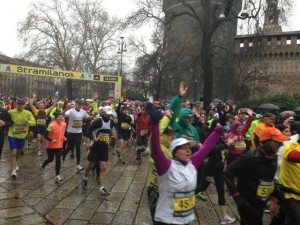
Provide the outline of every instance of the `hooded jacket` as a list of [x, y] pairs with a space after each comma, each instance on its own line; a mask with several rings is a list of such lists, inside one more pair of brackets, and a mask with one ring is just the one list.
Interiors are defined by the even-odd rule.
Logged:
[[194, 142], [199, 143], [200, 139], [199, 140], [199, 135], [196, 128], [192, 125], [188, 125], [186, 124], [186, 120], [189, 116], [193, 114], [192, 110], [188, 108], [184, 108], [180, 109], [180, 105], [182, 97], [180, 96], [176, 96], [172, 99], [170, 108], [174, 113], [171, 119], [170, 126], [174, 129], [175, 137], [177, 138], [181, 137], [186, 138], [186, 139], [196, 141]]

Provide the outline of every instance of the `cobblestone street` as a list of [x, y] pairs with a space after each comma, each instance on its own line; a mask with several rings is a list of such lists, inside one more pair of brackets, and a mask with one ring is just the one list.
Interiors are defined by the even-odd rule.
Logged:
[[[61, 185], [57, 185], [54, 181], [55, 172], [53, 163], [48, 165], [43, 173], [40, 171], [39, 166], [46, 156], [45, 151], [42, 157], [38, 157], [36, 153], [30, 149], [24, 149], [25, 154], [20, 157], [18, 162], [19, 168], [18, 178], [15, 180], [10, 179], [10, 163], [6, 146], [0, 165], [1, 174], [0, 177], [0, 224], [9, 224], [13, 225], [22, 224], [26, 225], [33, 224], [66, 224], [71, 225], [104, 224], [125, 225], [129, 224], [140, 225], [152, 224], [150, 219], [150, 215], [147, 204], [147, 194], [146, 196], [148, 167], [147, 157], [143, 157], [142, 163], [139, 166], [135, 161], [133, 152], [128, 152], [125, 165], [119, 164], [115, 155], [110, 155], [107, 187], [111, 194], [106, 201], [102, 200], [97, 197], [97, 186], [95, 176], [89, 176], [88, 190], [83, 191], [81, 187], [81, 180], [82, 174], [76, 172], [76, 160], [67, 156], [66, 167], [62, 168], [61, 174], [64, 179]], [[203, 225], [214, 225], [219, 224], [217, 201], [217, 195], [213, 185], [207, 192], [209, 200], [205, 202], [199, 200], [196, 205], [197, 219], [192, 225], [200, 224]], [[230, 215], [237, 215], [232, 199], [227, 197]], [[82, 164], [86, 165], [86, 153], [82, 154]]]

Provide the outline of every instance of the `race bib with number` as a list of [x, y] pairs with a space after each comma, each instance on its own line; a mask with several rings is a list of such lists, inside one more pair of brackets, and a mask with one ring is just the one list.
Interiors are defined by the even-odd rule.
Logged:
[[110, 140], [109, 134], [100, 133], [99, 135], [98, 133], [97, 140], [98, 141], [100, 141], [108, 144]]
[[122, 129], [126, 129], [126, 130], [130, 129], [130, 125], [126, 123], [122, 123], [121, 126]]
[[146, 128], [145, 130], [141, 130], [140, 133], [141, 136], [146, 136], [144, 135], [148, 134], [148, 130]]
[[12, 130], [13, 128], [13, 133], [14, 135], [18, 135], [22, 134], [27, 133], [27, 129], [26, 125], [13, 125]]
[[72, 127], [75, 128], [82, 128], [83, 122], [82, 120], [73, 120]]
[[273, 181], [269, 182], [264, 181], [260, 181], [260, 184], [258, 185], [256, 194], [258, 198], [261, 198], [262, 200], [266, 200], [274, 190], [274, 183]]
[[158, 189], [158, 176], [157, 171], [153, 169], [151, 174], [150, 177], [150, 185], [157, 189]]
[[174, 215], [176, 217], [184, 217], [189, 215], [193, 213], [194, 212], [195, 202], [196, 202], [195, 195], [194, 191], [190, 192], [184, 192], [174, 193], [173, 205]]
[[243, 141], [236, 141], [235, 145], [234, 146], [235, 149], [241, 150], [245, 150], [246, 148], [246, 143]]
[[37, 119], [36, 122], [37, 125], [45, 125], [46, 123], [46, 119]]

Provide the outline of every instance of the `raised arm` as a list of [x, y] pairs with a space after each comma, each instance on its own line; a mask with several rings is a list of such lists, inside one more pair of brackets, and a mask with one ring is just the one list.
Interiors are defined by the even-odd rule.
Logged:
[[223, 129], [221, 126], [217, 126], [211, 134], [207, 137], [202, 146], [202, 147], [191, 156], [191, 160], [196, 169], [197, 168], [201, 165], [204, 160], [209, 154], [214, 147], [221, 136], [223, 131]]
[[246, 121], [242, 129], [242, 135], [245, 135], [249, 128], [253, 119], [253, 112], [252, 110], [248, 108], [247, 111], [248, 116], [249, 116]]
[[154, 160], [158, 175], [161, 175], [167, 172], [171, 165], [171, 160], [166, 157], [163, 152], [160, 145], [159, 132], [159, 125], [157, 124], [152, 124], [151, 129], [151, 148], [152, 156]]

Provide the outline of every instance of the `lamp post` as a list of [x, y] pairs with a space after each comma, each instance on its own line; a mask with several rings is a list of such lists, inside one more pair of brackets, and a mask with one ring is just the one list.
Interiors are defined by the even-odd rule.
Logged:
[[119, 76], [123, 76], [123, 53], [126, 52], [127, 52], [126, 45], [126, 43], [124, 41], [124, 37], [121, 36], [121, 38], [120, 36], [121, 40], [118, 51], [117, 53], [120, 54], [121, 58], [120, 59], [120, 65]]

